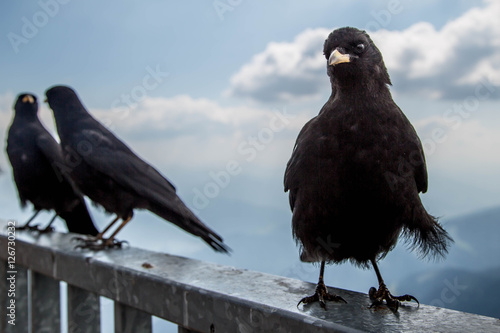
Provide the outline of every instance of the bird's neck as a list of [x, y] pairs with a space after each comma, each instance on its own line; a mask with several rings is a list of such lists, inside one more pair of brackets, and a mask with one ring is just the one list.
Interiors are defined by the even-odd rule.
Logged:
[[331, 99], [340, 99], [344, 101], [350, 101], [355, 104], [359, 102], [364, 102], [373, 103], [375, 100], [387, 98], [387, 97], [392, 98], [387, 84], [377, 80], [372, 80], [364, 78], [359, 79], [357, 78], [348, 78], [341, 81], [331, 77], [332, 92]]
[[36, 113], [16, 113], [13, 121], [16, 122], [28, 123], [35, 122], [40, 122]]
[[75, 131], [75, 127], [78, 126], [81, 115], [76, 112], [66, 112], [66, 110], [54, 110], [54, 113], [58, 112], [57, 116], [55, 116], [55, 123], [61, 140], [71, 135]]

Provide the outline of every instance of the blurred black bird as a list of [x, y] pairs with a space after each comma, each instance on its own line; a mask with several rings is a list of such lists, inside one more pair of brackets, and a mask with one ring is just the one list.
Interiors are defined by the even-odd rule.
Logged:
[[[140, 158], [111, 132], [90, 115], [80, 101], [74, 90], [65, 86], [55, 86], [46, 91], [47, 100], [54, 113], [57, 128], [67, 163], [69, 172], [82, 192], [109, 212], [116, 214], [116, 218], [98, 235], [97, 242], [88, 243], [85, 247], [96, 249], [111, 247], [118, 244], [114, 239], [116, 235], [132, 218], [134, 209], [146, 209], [171, 222], [188, 232], [201, 238], [216, 251], [223, 252], [228, 252], [229, 248], [224, 244], [222, 238], [198, 219], [186, 206], [176, 194], [176, 188], [155, 169]], [[122, 224], [106, 239], [102, 238], [104, 234], [118, 219], [122, 219]]]
[[391, 83], [381, 54], [366, 32], [347, 27], [334, 30], [325, 41], [324, 54], [327, 60], [327, 73], [330, 78], [332, 94], [317, 116], [307, 122], [300, 132], [285, 172], [284, 183], [285, 191], [289, 191], [289, 201], [293, 213], [292, 224], [294, 238], [301, 247], [301, 260], [307, 262], [321, 262], [320, 278], [314, 295], [302, 299], [298, 304], [319, 301], [323, 308], [326, 300], [344, 301], [341, 297], [327, 293], [323, 278], [325, 263], [341, 263], [348, 260], [365, 268], [371, 263], [378, 277], [379, 289], [371, 288], [369, 294], [373, 305], [380, 304], [385, 300], [388, 307], [396, 311], [401, 301], [418, 301], [412, 295], [392, 296], [386, 286], [376, 263], [393, 249], [401, 234], [422, 257], [429, 255], [444, 256], [452, 239], [433, 216], [429, 215], [422, 204], [418, 193], [427, 191], [427, 173], [423, 149], [415, 130], [403, 113], [393, 100], [388, 87]]
[[61, 171], [65, 168], [62, 153], [60, 146], [43, 126], [37, 117], [38, 105], [36, 97], [31, 94], [20, 94], [14, 106], [15, 115], [8, 133], [6, 150], [13, 169], [14, 178], [22, 207], [29, 201], [33, 204], [35, 213], [20, 229], [31, 228], [30, 224], [41, 210], [54, 210], [55, 214], [47, 227], [42, 231], [50, 231], [50, 226], [58, 215], [65, 220], [68, 230], [75, 233], [93, 235], [98, 235], [97, 231], [87, 209], [83, 196], [77, 191], [71, 179]]

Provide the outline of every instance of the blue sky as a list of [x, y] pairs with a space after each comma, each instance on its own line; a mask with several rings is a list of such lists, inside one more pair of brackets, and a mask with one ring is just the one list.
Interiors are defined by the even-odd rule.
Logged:
[[[328, 1], [318, 1], [312, 4], [277, 1], [270, 4], [264, 1], [239, 1], [232, 11], [225, 11], [219, 16], [212, 2], [172, 2], [152, 1], [144, 3], [127, 2], [85, 3], [70, 1], [39, 1], [2, 4], [1, 22], [2, 76], [11, 78], [0, 83], [0, 91], [32, 90], [40, 93], [53, 83], [62, 82], [75, 85], [82, 94], [89, 93], [88, 102], [92, 107], [109, 107], [111, 100], [138, 82], [144, 74], [145, 67], [159, 65], [172, 75], [169, 80], [147, 95], [165, 97], [188, 93], [194, 97], [206, 97], [218, 99], [221, 91], [227, 86], [229, 78], [270, 42], [289, 41], [307, 28], [330, 28], [348, 25], [360, 27], [384, 27], [391, 30], [402, 29], [425, 19], [439, 29], [449, 20], [460, 15], [476, 2], [458, 2], [452, 9], [443, 1], [400, 2], [396, 14], [390, 14], [387, 1], [340, 3], [333, 5]], [[9, 32], [23, 37], [23, 27], [27, 25], [23, 18], [34, 25], [36, 33], [26, 27], [27, 44], [23, 42], [14, 47], [8, 37]], [[95, 89], [98, 81], [101, 89]]]
[[[332, 29], [348, 25], [367, 29], [382, 52], [393, 83], [393, 97], [415, 126], [426, 149], [429, 177], [429, 192], [421, 197], [429, 211], [445, 219], [500, 204], [500, 153], [500, 38], [500, 5], [493, 1], [455, 1], [452, 5], [447, 1], [352, 1], [348, 2], [224, 1], [205, 2], [183, 1], [106, 2], [42, 0], [4, 3], [0, 12], [0, 136], [4, 138], [12, 116], [12, 106], [17, 94], [26, 91], [34, 93], [43, 100], [45, 89], [57, 83], [74, 87], [89, 110], [137, 152], [171, 180], [186, 203], [225, 237], [236, 253], [229, 259], [209, 252], [203, 244], [146, 212], [142, 213], [120, 235], [134, 245], [244, 267], [279, 273], [298, 267], [298, 253], [291, 239], [288, 199], [282, 190], [282, 176], [296, 137], [303, 124], [320, 110], [330, 92], [321, 44]], [[26, 219], [32, 212], [20, 210], [6, 155], [0, 155], [0, 205], [3, 218]], [[284, 246], [268, 245], [283, 259], [279, 264], [263, 263], [260, 258], [240, 257], [238, 251], [247, 252], [253, 236], [261, 236]], [[52, 116], [46, 105], [41, 105], [40, 117], [55, 135]], [[93, 207], [93, 215], [100, 228], [111, 219]]]

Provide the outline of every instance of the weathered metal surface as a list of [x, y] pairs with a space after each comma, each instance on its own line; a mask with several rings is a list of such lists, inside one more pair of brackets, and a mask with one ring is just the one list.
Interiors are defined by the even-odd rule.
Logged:
[[18, 265], [9, 268], [7, 262], [2, 260], [0, 263], [0, 281], [5, 282], [0, 284], [1, 324], [0, 332], [11, 333], [27, 333], [29, 328], [28, 323], [28, 270], [25, 268]]
[[98, 295], [80, 288], [67, 284], [67, 291], [68, 313], [68, 333], [95, 333], [100, 332], [100, 300]]
[[33, 332], [42, 333], [60, 333], [60, 282], [49, 276], [35, 272], [30, 270], [31, 300], [31, 323]]
[[[55, 233], [46, 235], [18, 232], [19, 263], [41, 273], [47, 274], [83, 289], [88, 290], [172, 322], [193, 331], [202, 332], [355, 332], [363, 331], [374, 332], [450, 332], [471, 331], [500, 332], [500, 320], [492, 318], [424, 305], [417, 309], [415, 304], [402, 306], [397, 315], [384, 308], [369, 309], [370, 302], [366, 294], [328, 287], [331, 291], [347, 299], [349, 304], [329, 303], [326, 312], [316, 304], [297, 308], [297, 301], [314, 290], [314, 284], [292, 279], [133, 248], [114, 249], [95, 253], [90, 251], [74, 250], [75, 244], [71, 239], [73, 235]], [[0, 249], [6, 239], [0, 235]]]
[[115, 333], [152, 333], [152, 318], [149, 314], [118, 302], [114, 302], [114, 313]]

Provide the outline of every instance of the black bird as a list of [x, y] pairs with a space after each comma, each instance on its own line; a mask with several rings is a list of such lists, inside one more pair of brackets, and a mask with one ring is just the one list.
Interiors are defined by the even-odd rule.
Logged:
[[324, 43], [324, 54], [327, 60], [327, 73], [330, 78], [332, 94], [317, 116], [310, 120], [301, 130], [285, 172], [284, 183], [285, 191], [289, 191], [289, 201], [293, 213], [292, 222], [293, 235], [301, 249], [301, 260], [307, 262], [321, 262], [319, 282], [314, 295], [302, 299], [298, 304], [318, 301], [325, 308], [325, 300], [344, 301], [341, 297], [327, 293], [323, 280], [325, 263], [341, 263], [348, 260], [366, 269], [370, 262], [378, 276], [379, 289], [371, 288], [369, 294], [373, 304], [381, 304], [384, 300], [391, 309], [397, 309], [401, 301], [417, 300], [412, 295], [392, 296], [386, 286], [377, 266], [377, 261], [393, 249], [400, 235], [409, 240], [412, 249], [417, 249], [422, 257], [429, 255], [444, 256], [452, 240], [435, 218], [427, 213], [419, 197], [419, 192], [427, 192], [427, 173], [423, 149], [415, 130], [392, 98], [388, 86], [391, 82], [381, 54], [366, 32], [348, 27], [334, 30]]
[[[116, 214], [115, 220], [102, 232], [96, 237], [100, 244], [94, 243], [88, 247], [98, 249], [116, 245], [114, 237], [132, 218], [134, 209], [146, 209], [171, 222], [188, 232], [201, 238], [216, 251], [223, 252], [228, 252], [229, 248], [224, 244], [222, 238], [200, 221], [186, 206], [176, 194], [176, 188], [155, 169], [140, 158], [127, 146], [112, 133], [89, 114], [80, 101], [74, 90], [65, 86], [55, 86], [46, 91], [47, 100], [54, 113], [58, 132], [66, 159], [69, 166], [68, 171], [82, 192], [109, 212]], [[103, 235], [118, 219], [122, 219], [122, 223], [109, 238], [104, 239]]]
[[75, 233], [94, 235], [99, 234], [90, 216], [83, 197], [76, 189], [71, 179], [61, 172], [65, 169], [61, 147], [43, 126], [37, 117], [38, 105], [36, 97], [31, 94], [20, 94], [14, 106], [15, 115], [8, 133], [6, 150], [13, 169], [14, 178], [22, 207], [29, 201], [34, 205], [35, 214], [20, 229], [31, 228], [30, 224], [40, 210], [54, 210], [56, 213], [44, 231], [50, 230], [50, 226], [58, 215], [65, 220], [68, 230]]

